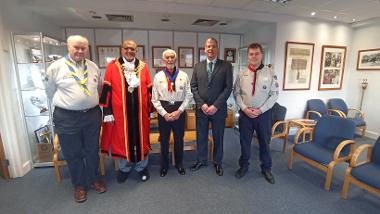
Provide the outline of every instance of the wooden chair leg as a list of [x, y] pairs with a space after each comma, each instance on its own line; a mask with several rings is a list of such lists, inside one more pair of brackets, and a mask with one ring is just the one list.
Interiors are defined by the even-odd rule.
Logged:
[[61, 179], [60, 166], [57, 165], [59, 164], [54, 164], [55, 171], [56, 181], [57, 183], [61, 183]]
[[328, 191], [330, 190], [332, 177], [333, 173], [334, 163], [330, 163], [327, 168], [326, 176], [325, 185], [325, 190]]
[[341, 198], [346, 199], [347, 199], [348, 195], [348, 193], [350, 185], [351, 172], [352, 168], [349, 167], [346, 171], [343, 185], [341, 194]]
[[103, 176], [105, 175], [105, 156], [104, 154], [100, 154], [100, 165], [99, 163], [100, 171], [100, 175]]
[[294, 145], [293, 145], [290, 150], [290, 154], [288, 162], [288, 169], [291, 170], [292, 170], [293, 165], [294, 153]]
[[171, 153], [172, 155], [172, 165], [175, 166], [175, 155], [174, 148]]

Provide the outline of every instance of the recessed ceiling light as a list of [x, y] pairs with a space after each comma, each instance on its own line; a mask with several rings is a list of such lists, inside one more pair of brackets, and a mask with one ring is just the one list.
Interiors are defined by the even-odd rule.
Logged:
[[315, 16], [316, 14], [316, 12], [314, 11], [313, 12], [312, 11], [310, 15], [312, 16]]
[[332, 17], [335, 19], [337, 19], [337, 16]]
[[354, 18], [353, 17], [352, 22], [355, 22], [357, 20]]

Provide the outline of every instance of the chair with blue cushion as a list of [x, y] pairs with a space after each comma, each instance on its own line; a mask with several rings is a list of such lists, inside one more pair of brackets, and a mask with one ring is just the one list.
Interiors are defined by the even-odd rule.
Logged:
[[[379, 137], [373, 147], [371, 144], [364, 144], [358, 147], [355, 151], [352, 157], [349, 168], [347, 168], [341, 195], [342, 198], [347, 199], [349, 187], [351, 183], [356, 185], [380, 197], [380, 137]], [[367, 150], [367, 155], [365, 160], [360, 163], [359, 158]]]
[[[302, 128], [297, 132], [294, 143], [291, 148], [290, 159], [289, 157], [288, 168], [291, 170], [293, 166], [293, 159], [297, 157], [314, 167], [318, 168], [326, 173], [325, 190], [329, 191], [334, 167], [339, 163], [350, 160], [351, 157], [354, 150], [354, 143], [353, 139], [355, 130], [355, 126], [353, 122], [344, 118], [333, 116], [326, 116], [319, 119], [314, 129], [309, 127]], [[298, 138], [306, 133], [311, 133], [309, 142], [299, 141]]]
[[357, 128], [361, 130], [361, 135], [363, 136], [365, 135], [366, 127], [366, 123], [364, 119], [364, 115], [363, 112], [357, 109], [353, 108], [348, 108], [347, 105], [343, 99], [337, 98], [333, 98], [328, 101], [328, 107], [333, 111], [335, 115], [343, 117], [353, 121], [355, 124]]
[[271, 139], [283, 139], [283, 151], [284, 153], [287, 146], [288, 128], [288, 123], [289, 122], [285, 121], [286, 111], [287, 111], [286, 107], [282, 106], [277, 103], [276, 102], [272, 108], [272, 132]]
[[316, 120], [316, 121], [323, 116], [327, 116], [330, 114], [330, 110], [328, 109], [327, 108], [324, 102], [320, 99], [311, 99], [307, 101], [306, 108], [306, 114], [305, 118], [308, 119]]

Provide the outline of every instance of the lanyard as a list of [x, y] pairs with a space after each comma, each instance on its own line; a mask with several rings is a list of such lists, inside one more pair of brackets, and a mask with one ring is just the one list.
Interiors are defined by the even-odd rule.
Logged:
[[173, 76], [171, 76], [168, 68], [165, 68], [164, 70], [164, 74], [165, 73], [168, 85], [168, 91], [171, 92], [175, 91], [175, 87], [174, 86], [176, 77], [178, 76], [179, 70], [180, 69], [176, 69]]
[[66, 60], [65, 62], [68, 67], [70, 71], [71, 76], [73, 77], [80, 86], [82, 90], [87, 96], [91, 96], [91, 94], [86, 85], [86, 84], [88, 80], [88, 65], [86, 61], [84, 63], [84, 76], [83, 80], [80, 79], [76, 72], [74, 68], [74, 65], [70, 62], [68, 54], [65, 58], [66, 58]]

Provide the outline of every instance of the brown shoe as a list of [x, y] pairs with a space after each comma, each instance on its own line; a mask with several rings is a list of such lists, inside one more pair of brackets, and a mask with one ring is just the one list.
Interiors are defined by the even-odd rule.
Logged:
[[84, 187], [76, 187], [74, 193], [74, 197], [76, 202], [81, 203], [86, 201], [87, 199], [87, 193]]
[[98, 180], [100, 181], [94, 181], [96, 182], [92, 183], [90, 187], [93, 189], [95, 189], [95, 191], [99, 194], [103, 193], [107, 191], [106, 184], [105, 185], [104, 181]]

